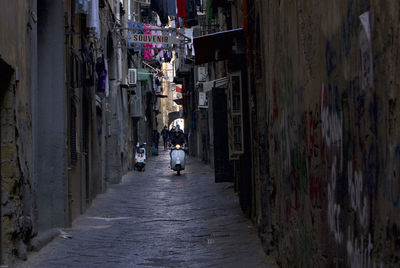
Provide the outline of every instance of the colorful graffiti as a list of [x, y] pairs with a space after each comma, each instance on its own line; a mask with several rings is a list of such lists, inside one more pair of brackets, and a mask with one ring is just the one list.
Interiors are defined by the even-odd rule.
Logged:
[[332, 165], [331, 174], [331, 182], [328, 183], [328, 218], [330, 231], [334, 233], [335, 240], [337, 243], [341, 243], [343, 239], [343, 234], [340, 228], [340, 216], [341, 208], [339, 204], [337, 203], [336, 198], [336, 191], [337, 173], [336, 158], [335, 158]]
[[[271, 86], [267, 91], [269, 99], [268, 121], [272, 123], [267, 131], [270, 144], [269, 169], [276, 186], [275, 205], [271, 206], [278, 216], [272, 218], [273, 226], [285, 242], [300, 238], [297, 234], [298, 229], [311, 234], [310, 243], [281, 246], [294, 252], [293, 256], [288, 256], [287, 264], [297, 260], [303, 265], [318, 267], [375, 267], [392, 266], [388, 254], [390, 244], [396, 247], [400, 218], [395, 214], [400, 204], [400, 150], [398, 124], [398, 116], [400, 109], [396, 107], [397, 83], [390, 92], [383, 87], [376, 89], [380, 77], [375, 74], [386, 67], [382, 67], [383, 55], [390, 52], [386, 38], [379, 44], [370, 45], [375, 40], [372, 36], [376, 31], [371, 32], [367, 7], [371, 7], [370, 1], [353, 0], [338, 4], [319, 4], [322, 6], [336, 8], [332, 13], [342, 15], [323, 18], [304, 8], [298, 18], [279, 19], [279, 32], [272, 28], [268, 54], [271, 58], [267, 79]], [[302, 254], [296, 250], [301, 247], [311, 254], [312, 262], [302, 261]], [[290, 49], [281, 45], [297, 38], [303, 38]], [[293, 7], [283, 2], [278, 15]], [[298, 22], [299, 28], [289, 28], [293, 21]], [[386, 51], [373, 54], [376, 46]], [[387, 252], [381, 254], [383, 247]], [[298, 4], [301, 8], [307, 4]], [[378, 240], [387, 239], [387, 243]], [[386, 69], [393, 69], [396, 64]], [[395, 256], [400, 260], [400, 253]], [[310, 67], [304, 71], [303, 66]]]

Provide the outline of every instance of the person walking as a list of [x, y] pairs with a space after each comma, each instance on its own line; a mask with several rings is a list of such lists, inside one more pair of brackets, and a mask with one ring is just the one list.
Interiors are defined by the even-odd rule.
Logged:
[[161, 133], [163, 140], [164, 150], [167, 150], [167, 146], [169, 135], [170, 135], [168, 130], [167, 126], [164, 126], [163, 131], [162, 129]]
[[154, 130], [153, 133], [153, 144], [154, 146], [153, 151], [153, 155], [158, 155], [158, 151], [159, 139], [160, 135], [158, 131], [156, 130]]

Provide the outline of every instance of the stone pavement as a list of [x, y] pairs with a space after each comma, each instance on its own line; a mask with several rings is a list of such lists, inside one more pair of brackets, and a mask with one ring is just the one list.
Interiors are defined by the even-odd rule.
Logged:
[[239, 207], [238, 199], [231, 183], [214, 184], [213, 169], [194, 159], [188, 159], [186, 170], [179, 176], [169, 168], [169, 153], [160, 150], [160, 155], [149, 159], [145, 172], [130, 172], [125, 176], [120, 184], [110, 186], [105, 194], [99, 195], [85, 214], [77, 218], [70, 229], [64, 229], [65, 235], [56, 238], [38, 252], [30, 254], [28, 261], [19, 264], [18, 267], [178, 267], [276, 267], [271, 257], [265, 255], [255, 229], [250, 221], [244, 217]]

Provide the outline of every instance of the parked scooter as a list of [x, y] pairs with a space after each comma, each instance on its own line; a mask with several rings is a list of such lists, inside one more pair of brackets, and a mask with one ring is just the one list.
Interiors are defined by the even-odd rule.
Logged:
[[141, 144], [137, 143], [136, 148], [135, 157], [134, 161], [135, 161], [134, 169], [140, 171], [145, 171], [146, 153], [146, 148], [145, 150], [146, 143]]
[[172, 170], [177, 171], [177, 175], [179, 176], [181, 171], [185, 169], [185, 154], [184, 145], [176, 144], [176, 145], [171, 147], [170, 158], [170, 165]]

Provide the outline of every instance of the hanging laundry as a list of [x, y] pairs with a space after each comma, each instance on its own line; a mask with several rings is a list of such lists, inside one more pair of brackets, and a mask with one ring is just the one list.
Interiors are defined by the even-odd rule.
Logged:
[[162, 26], [162, 24], [160, 18], [158, 14], [156, 14], [156, 19], [157, 23], [156, 21], [157, 26]]
[[164, 0], [151, 0], [150, 9], [158, 14], [161, 22], [163, 25], [167, 25], [168, 23], [168, 2]]
[[97, 60], [95, 67], [96, 72], [98, 80], [97, 87], [97, 89], [99, 92], [106, 93], [107, 71], [103, 57], [98, 57]]
[[144, 32], [144, 25], [141, 23], [131, 20], [129, 20], [128, 23], [128, 29], [129, 27], [128, 34], [128, 39], [129, 47], [134, 49], [135, 52], [139, 52], [141, 48], [141, 47], [142, 46], [137, 43], [133, 43], [133, 34], [143, 34]]
[[170, 28], [176, 28], [176, 17], [169, 17], [169, 24], [168, 24]]
[[[164, 54], [163, 45], [160, 43], [154, 43], [153, 46], [153, 48], [155, 48], [157, 52], [155, 53], [158, 61], [161, 62], [161, 60], [164, 56]], [[152, 31], [152, 35], [157, 35], [162, 36], [163, 34], [161, 30], [160, 29], [159, 31], [160, 27], [156, 27], [154, 26], [151, 28], [155, 31]]]
[[88, 0], [76, 0], [76, 3], [75, 7], [76, 5], [75, 13], [78, 14], [88, 14], [89, 11]]
[[90, 3], [88, 11], [87, 22], [87, 27], [92, 29], [96, 38], [100, 39], [100, 27], [99, 8], [99, 4], [98, 0], [91, 0]]
[[186, 6], [186, 0], [177, 0], [177, 19], [177, 26], [180, 27], [188, 27], [187, 23]]
[[161, 91], [161, 84], [158, 77], [156, 76], [154, 76], [153, 79], [153, 86], [154, 90], [156, 93], [160, 93]]
[[203, 12], [203, 8], [202, 1], [200, 0], [195, 0], [196, 4], [197, 7], [198, 5], [200, 12]]
[[[151, 60], [153, 56], [153, 50], [151, 48], [154, 46], [150, 43], [145, 43], [144, 46], [144, 53], [143, 58], [146, 60]], [[152, 26], [147, 24], [144, 24], [145, 34], [150, 35], [151, 35], [151, 30]]]
[[193, 30], [192, 28], [188, 28], [186, 29], [185, 30], [185, 36], [189, 38], [191, 41], [186, 45], [185, 46], [185, 56], [190, 56], [189, 54], [191, 50], [191, 55], [194, 56], [196, 55], [194, 55], [193, 42]]
[[168, 16], [175, 17], [177, 16], [176, 5], [176, 0], [169, 0], [167, 1], [168, 7]]
[[186, 15], [187, 23], [188, 27], [190, 27], [198, 25], [197, 10], [196, 0], [186, 0]]

